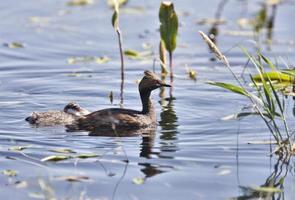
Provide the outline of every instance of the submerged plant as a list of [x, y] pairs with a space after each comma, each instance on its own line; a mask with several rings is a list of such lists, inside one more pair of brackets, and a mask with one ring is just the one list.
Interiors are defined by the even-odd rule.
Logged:
[[[228, 83], [216, 82], [209, 82], [209, 84], [215, 85], [221, 87], [230, 91], [244, 96], [250, 100], [253, 106], [255, 113], [259, 115], [263, 120], [267, 126], [276, 142], [278, 146], [277, 153], [287, 152], [288, 154], [291, 150], [291, 139], [289, 133], [289, 129], [286, 121], [284, 99], [280, 99], [278, 91], [277, 91], [269, 73], [265, 72], [263, 63], [259, 61], [262, 60], [274, 71], [272, 72], [277, 72], [277, 76], [274, 77], [283, 79], [287, 78], [279, 73], [272, 62], [261, 54], [258, 55], [258, 59], [250, 55], [246, 49], [242, 48], [243, 51], [248, 58], [255, 67], [258, 73], [258, 76], [251, 76], [251, 80], [254, 87], [255, 94], [253, 93], [246, 89], [246, 88], [238, 77], [233, 71], [227, 59], [221, 52], [218, 48], [210, 39], [207, 35], [200, 31], [200, 34], [209, 47], [218, 59], [223, 62], [232, 74], [238, 83], [238, 85]], [[283, 132], [280, 126], [281, 121], [283, 124]], [[257, 81], [258, 79], [262, 83], [258, 85]]]

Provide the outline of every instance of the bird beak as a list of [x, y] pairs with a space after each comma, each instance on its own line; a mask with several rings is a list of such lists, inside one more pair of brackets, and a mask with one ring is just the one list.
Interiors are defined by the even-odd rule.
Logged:
[[171, 87], [171, 85], [167, 84], [162, 82], [160, 85], [160, 87]]

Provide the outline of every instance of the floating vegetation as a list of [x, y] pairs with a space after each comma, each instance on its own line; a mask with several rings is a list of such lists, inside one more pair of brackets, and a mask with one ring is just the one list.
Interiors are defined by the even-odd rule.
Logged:
[[13, 42], [9, 43], [4, 43], [3, 46], [13, 49], [24, 48], [24, 45], [22, 43], [18, 42]]
[[221, 25], [226, 23], [226, 20], [224, 19], [208, 18], [203, 19], [197, 20], [196, 24], [197, 23], [199, 25]]
[[14, 184], [17, 189], [21, 189], [29, 187], [28, 186], [28, 182], [26, 181], [16, 181]]
[[72, 156], [66, 155], [50, 155], [52, 156], [48, 156], [41, 159], [42, 162], [48, 162], [46, 161], [56, 162], [64, 160], [67, 160], [72, 158]]
[[74, 157], [76, 158], [85, 159], [90, 158], [94, 158], [100, 156], [98, 154], [92, 153], [82, 153], [84, 154], [79, 154]]
[[141, 60], [147, 59], [151, 56], [151, 52], [149, 51], [144, 51], [140, 52], [132, 49], [128, 49], [124, 51], [124, 55], [125, 55], [132, 59]]
[[106, 56], [97, 57], [91, 56], [85, 56], [81, 57], [71, 57], [67, 59], [67, 63], [70, 64], [88, 63], [91, 63], [102, 64], [106, 63], [110, 61], [110, 58]]
[[55, 177], [55, 180], [61, 181], [76, 182], [81, 182], [88, 181], [91, 179], [87, 176], [80, 176], [72, 175], [70, 176], [61, 176]]
[[13, 146], [8, 148], [8, 150], [13, 151], [21, 151], [31, 147], [33, 146], [29, 145], [27, 146]]
[[139, 177], [136, 177], [132, 179], [132, 182], [137, 185], [141, 185], [144, 184], [145, 180], [144, 179]]
[[57, 153], [61, 153], [65, 154], [76, 153], [76, 152], [70, 149], [66, 148], [59, 148], [57, 149], [53, 149], [49, 150], [49, 151]]
[[190, 79], [196, 81], [197, 79], [197, 73], [194, 69], [190, 68], [187, 68], [187, 73]]
[[6, 176], [11, 177], [17, 176], [18, 172], [14, 170], [8, 169], [7, 170], [3, 170], [2, 173], [3, 174]]
[[88, 5], [93, 4], [93, 0], [72, 0], [66, 3], [68, 4], [66, 5], [71, 6], [84, 6]]

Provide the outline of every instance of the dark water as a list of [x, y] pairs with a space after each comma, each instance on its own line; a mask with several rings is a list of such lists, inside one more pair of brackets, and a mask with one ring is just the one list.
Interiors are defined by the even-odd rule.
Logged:
[[[208, 32], [213, 25], [197, 25], [197, 21], [204, 18], [214, 18], [220, 0], [201, 1], [174, 1], [181, 24], [174, 62], [175, 67], [174, 100], [159, 98], [159, 91], [153, 92], [153, 100], [156, 104], [159, 125], [156, 131], [148, 136], [124, 137], [89, 137], [86, 132], [69, 133], [62, 127], [54, 127], [32, 128], [24, 121], [25, 117], [33, 111], [60, 110], [68, 101], [77, 101], [81, 105], [91, 110], [114, 106], [118, 107], [120, 100], [120, 64], [116, 36], [110, 22], [112, 12], [104, 0], [96, 0], [93, 5], [82, 7], [68, 7], [65, 0], [12, 0], [0, 2], [0, 43], [22, 42], [24, 48], [11, 49], [4, 45], [0, 47], [0, 170], [12, 169], [18, 172], [17, 177], [10, 177], [0, 174], [0, 191], [1, 199], [33, 199], [37, 197], [50, 199], [147, 199], [228, 199], [232, 198], [249, 199], [259, 199], [259, 194], [246, 192], [241, 187], [260, 186], [269, 181], [269, 177], [275, 176], [276, 183], [281, 178], [285, 178], [283, 183], [277, 187], [282, 189], [283, 193], [264, 195], [262, 199], [293, 199], [295, 194], [294, 159], [283, 162], [276, 156], [270, 157], [270, 145], [248, 145], [249, 141], [269, 140], [270, 135], [262, 120], [254, 116], [238, 121], [221, 121], [220, 118], [236, 112], [249, 103], [243, 98], [207, 84], [205, 80], [228, 81], [234, 80], [223, 65], [210, 59], [212, 57], [198, 34], [199, 29]], [[160, 1], [130, 0], [127, 6], [122, 9], [121, 24], [124, 40], [124, 48], [144, 51], [141, 44], [148, 43], [152, 45], [151, 51], [157, 54], [159, 37], [158, 28], [158, 9]], [[236, 24], [239, 18], [252, 18], [261, 7], [261, 1], [231, 0], [225, 4], [221, 16], [227, 23], [216, 27], [219, 31], [217, 42], [220, 47], [227, 55], [237, 73], [241, 72], [247, 60], [236, 44], [245, 45], [251, 52], [254, 48], [252, 36], [232, 36], [229, 31], [242, 31], [251, 32], [251, 28], [242, 29]], [[262, 35], [261, 46], [265, 54], [272, 57], [280, 66], [294, 66], [295, 58], [294, 54], [295, 42], [294, 34], [295, 2], [290, 0], [277, 7], [273, 32], [273, 45], [266, 45]], [[153, 59], [138, 60], [126, 59], [126, 76], [124, 92], [124, 107], [140, 109], [140, 100], [138, 95], [136, 81], [140, 79], [145, 69], [152, 70]], [[44, 157], [57, 154], [49, 150], [67, 148], [79, 153], [95, 153], [100, 157], [85, 159], [71, 159], [55, 163], [39, 161]], [[111, 59], [109, 63], [97, 64], [93, 62], [72, 64], [67, 63], [68, 58], [76, 56], [105, 56]], [[70, 175], [77, 176], [88, 176], [90, 180], [79, 182], [68, 182], [57, 178]], [[290, 99], [286, 99], [290, 129], [294, 129], [292, 110], [294, 102]], [[189, 79], [186, 73], [186, 65], [198, 72], [198, 82]], [[13, 146], [31, 146], [21, 152], [8, 150]], [[111, 90], [114, 94], [114, 105], [111, 105], [108, 96]], [[20, 189], [16, 181], [25, 181], [27, 185]], [[134, 184], [135, 180], [144, 181], [144, 184]], [[159, 73], [159, 65], [155, 69]], [[42, 182], [46, 185], [42, 190]], [[168, 97], [167, 90], [164, 97]]]

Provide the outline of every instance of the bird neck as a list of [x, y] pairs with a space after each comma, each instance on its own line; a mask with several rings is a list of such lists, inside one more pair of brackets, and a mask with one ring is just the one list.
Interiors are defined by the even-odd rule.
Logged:
[[153, 107], [152, 103], [150, 99], [151, 91], [143, 90], [145, 91], [140, 91], [140, 95], [142, 103], [142, 113], [145, 114], [149, 114], [153, 111]]

